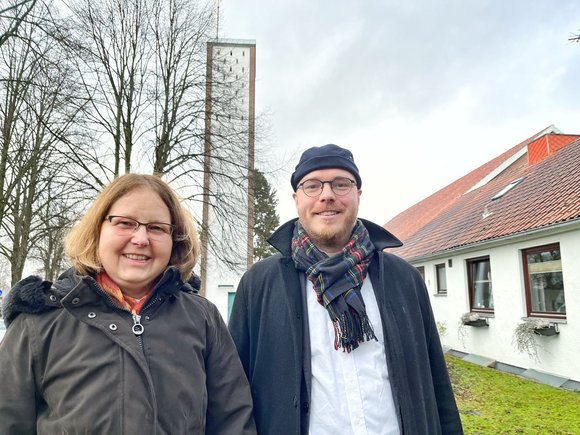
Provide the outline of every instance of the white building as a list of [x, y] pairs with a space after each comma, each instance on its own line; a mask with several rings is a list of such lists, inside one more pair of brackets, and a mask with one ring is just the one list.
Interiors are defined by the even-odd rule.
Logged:
[[[217, 305], [224, 319], [229, 318], [229, 310], [242, 272], [253, 262], [253, 220], [247, 218], [253, 216], [252, 176], [254, 164], [255, 72], [255, 40], [220, 39], [207, 42], [205, 141], [205, 163], [206, 167], [204, 185], [203, 227], [201, 237], [203, 256], [201, 262], [202, 291], [207, 298]], [[227, 201], [230, 209], [239, 210], [234, 228], [222, 228], [219, 214], [223, 212], [218, 201]], [[226, 173], [227, 177], [211, 178], [210, 173]], [[221, 251], [226, 259], [214, 254]]]
[[[580, 391], [580, 135], [564, 135], [552, 126], [507, 151], [403, 212], [386, 224], [385, 228], [401, 239], [404, 245], [391, 251], [412, 263], [424, 275], [437, 322], [447, 327], [441, 341], [457, 354], [473, 361], [553, 384]], [[519, 324], [531, 319], [543, 319], [550, 327], [529, 335], [537, 346], [537, 356], [515, 349], [514, 333]], [[461, 317], [481, 318], [477, 323], [464, 322]], [[540, 332], [554, 334], [545, 337]]]

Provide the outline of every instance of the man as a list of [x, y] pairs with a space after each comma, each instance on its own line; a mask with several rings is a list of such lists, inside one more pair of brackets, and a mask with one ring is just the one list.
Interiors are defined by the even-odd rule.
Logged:
[[398, 239], [376, 224], [357, 218], [362, 181], [351, 152], [334, 144], [311, 148], [304, 152], [291, 178], [298, 218], [284, 224], [268, 240], [280, 253], [255, 264], [240, 281], [230, 319], [229, 326], [251, 386], [258, 433], [271, 435], [298, 434], [413, 434], [422, 435], [463, 433], [425, 285], [415, 268], [383, 249], [402, 245]]

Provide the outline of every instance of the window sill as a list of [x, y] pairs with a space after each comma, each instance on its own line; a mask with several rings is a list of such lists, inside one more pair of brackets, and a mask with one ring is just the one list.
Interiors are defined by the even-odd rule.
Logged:
[[522, 317], [521, 319], [525, 321], [527, 320], [540, 319], [545, 320], [551, 323], [566, 324], [567, 324], [567, 319], [563, 318], [554, 318], [546, 316], [530, 316], [526, 317]]
[[470, 312], [475, 313], [476, 313], [482, 318], [493, 318], [495, 317], [495, 313], [492, 311], [481, 311], [472, 309]]
[[447, 293], [434, 293], [436, 294], [431, 294], [435, 297], [446, 297], [447, 295]]

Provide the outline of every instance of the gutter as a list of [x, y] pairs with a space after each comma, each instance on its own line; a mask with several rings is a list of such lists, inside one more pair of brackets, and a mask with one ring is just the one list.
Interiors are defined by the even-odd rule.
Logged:
[[572, 220], [563, 222], [559, 224], [555, 224], [548, 227], [541, 227], [521, 232], [490, 239], [484, 241], [476, 242], [425, 255], [404, 259], [410, 263], [414, 263], [432, 260], [439, 258], [444, 258], [449, 256], [484, 248], [491, 246], [502, 246], [520, 239], [530, 238], [542, 233], [546, 236], [558, 234], [576, 229], [580, 229], [580, 217]]

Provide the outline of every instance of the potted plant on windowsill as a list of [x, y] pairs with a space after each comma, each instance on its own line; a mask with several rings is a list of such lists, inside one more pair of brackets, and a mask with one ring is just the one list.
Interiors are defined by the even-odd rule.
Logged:
[[467, 326], [480, 327], [485, 327], [489, 326], [487, 318], [480, 316], [479, 313], [473, 312], [468, 312], [463, 314], [460, 318], [458, 326], [458, 337], [464, 347], [468, 334], [468, 330]]
[[551, 336], [559, 334], [559, 332], [557, 324], [552, 323], [548, 323], [547, 325], [540, 326], [535, 328], [534, 331], [535, 334], [545, 336]]
[[477, 327], [485, 327], [489, 326], [487, 318], [480, 316], [479, 313], [473, 312], [464, 313], [461, 317], [461, 322], [463, 325]]
[[537, 335], [550, 336], [558, 334], [559, 332], [556, 324], [552, 324], [548, 320], [544, 319], [532, 318], [534, 319], [524, 319], [524, 321], [518, 324], [514, 332], [512, 343], [519, 352], [526, 353], [535, 360], [539, 360], [538, 354], [539, 344], [535, 337]]

